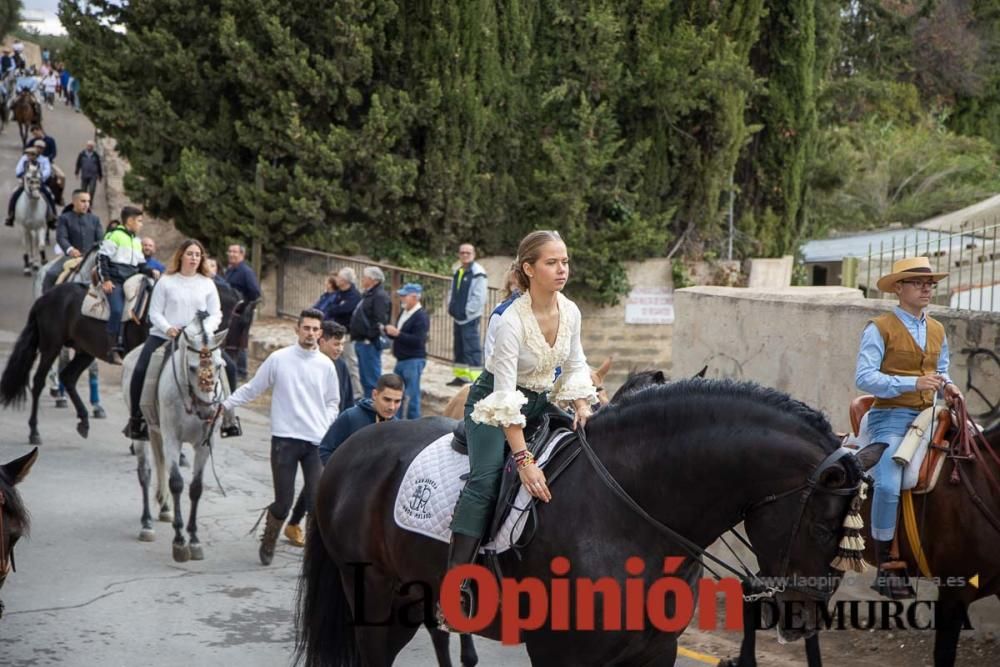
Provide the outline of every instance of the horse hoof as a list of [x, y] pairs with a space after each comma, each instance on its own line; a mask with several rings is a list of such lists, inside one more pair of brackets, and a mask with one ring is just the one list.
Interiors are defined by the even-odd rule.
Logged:
[[32, 271], [29, 267], [25, 267], [23, 270], [23, 275], [27, 276], [31, 276], [32, 275]]
[[139, 541], [146, 542], [151, 542], [155, 541], [155, 534], [153, 529], [147, 528], [143, 528], [140, 532], [139, 537]]
[[79, 435], [84, 438], [88, 438], [89, 432], [89, 423], [84, 421], [79, 421], [77, 425], [76, 429]]
[[189, 547], [190, 560], [204, 560], [204, 555], [202, 546], [199, 544], [190, 544]]
[[191, 556], [189, 545], [182, 545], [174, 544], [172, 551], [173, 559], [177, 562], [183, 563], [189, 561]]
[[161, 511], [158, 518], [162, 522], [172, 523], [173, 519], [173, 513], [170, 511]]
[[42, 443], [39, 433], [31, 433], [29, 436], [29, 444], [34, 445], [41, 445]]
[[58, 408], [66, 408], [68, 407], [68, 403], [67, 399], [63, 398], [58, 398], [55, 403], [55, 407]]

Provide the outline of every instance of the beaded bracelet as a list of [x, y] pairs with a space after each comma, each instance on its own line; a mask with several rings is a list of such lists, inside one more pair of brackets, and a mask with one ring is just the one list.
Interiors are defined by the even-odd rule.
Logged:
[[513, 454], [513, 458], [518, 470], [521, 470], [534, 462], [534, 457], [531, 452], [526, 449]]

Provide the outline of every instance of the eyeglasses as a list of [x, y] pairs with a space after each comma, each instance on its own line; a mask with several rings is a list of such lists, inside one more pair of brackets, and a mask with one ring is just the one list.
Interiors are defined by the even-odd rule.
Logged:
[[938, 285], [938, 281], [914, 280], [903, 280], [899, 282], [901, 282], [915, 287], [919, 289], [934, 289]]

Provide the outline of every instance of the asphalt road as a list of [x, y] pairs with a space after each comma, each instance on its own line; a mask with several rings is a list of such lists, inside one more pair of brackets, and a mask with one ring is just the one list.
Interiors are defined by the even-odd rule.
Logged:
[[[7, 610], [0, 624], [0, 665], [144, 665], [150, 667], [186, 665], [280, 665], [289, 663], [292, 648], [294, 595], [302, 552], [281, 540], [273, 566], [262, 568], [257, 559], [257, 541], [247, 533], [272, 496], [268, 457], [268, 419], [261, 414], [243, 413], [244, 437], [222, 441], [217, 445], [215, 462], [226, 496], [209, 475], [198, 515], [206, 560], [181, 564], [171, 561], [169, 524], [156, 523], [157, 542], [138, 542], [141, 505], [134, 460], [120, 431], [126, 419], [115, 368], [102, 364], [102, 400], [110, 418], [92, 421], [88, 440], [76, 435], [72, 414], [44, 396], [40, 414], [40, 430], [44, 442], [37, 464], [19, 489], [33, 517], [31, 538], [17, 544], [17, 569], [0, 592]], [[0, 226], [0, 363], [4, 364], [31, 304], [31, 280], [21, 275], [19, 237], [13, 229]], [[47, 113], [47, 129], [58, 141], [61, 153], [57, 162], [69, 166], [93, 129], [85, 117], [60, 109]], [[0, 463], [27, 453], [27, 411], [0, 410]], [[476, 639], [482, 665], [529, 665], [524, 649]], [[5, 170], [4, 193], [14, 188], [13, 169], [20, 151], [15, 128], [0, 135], [0, 164]], [[420, 631], [396, 663], [419, 666], [436, 664], [428, 635]], [[96, 199], [96, 211], [105, 223], [108, 219], [102, 185]], [[678, 664], [704, 664], [705, 660], [682, 658]], [[452, 655], [457, 662], [458, 642], [452, 641]]]

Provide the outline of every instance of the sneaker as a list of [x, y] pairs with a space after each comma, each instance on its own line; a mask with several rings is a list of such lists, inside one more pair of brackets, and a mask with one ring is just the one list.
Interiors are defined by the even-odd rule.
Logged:
[[454, 377], [450, 382], [446, 383], [447, 386], [460, 387], [468, 384], [468, 380], [458, 377]]
[[97, 404], [92, 407], [92, 417], [95, 419], [105, 419], [107, 416], [105, 411], [101, 405]]
[[284, 529], [284, 535], [291, 544], [298, 547], [304, 547], [305, 543], [304, 530], [298, 525], [288, 523]]

